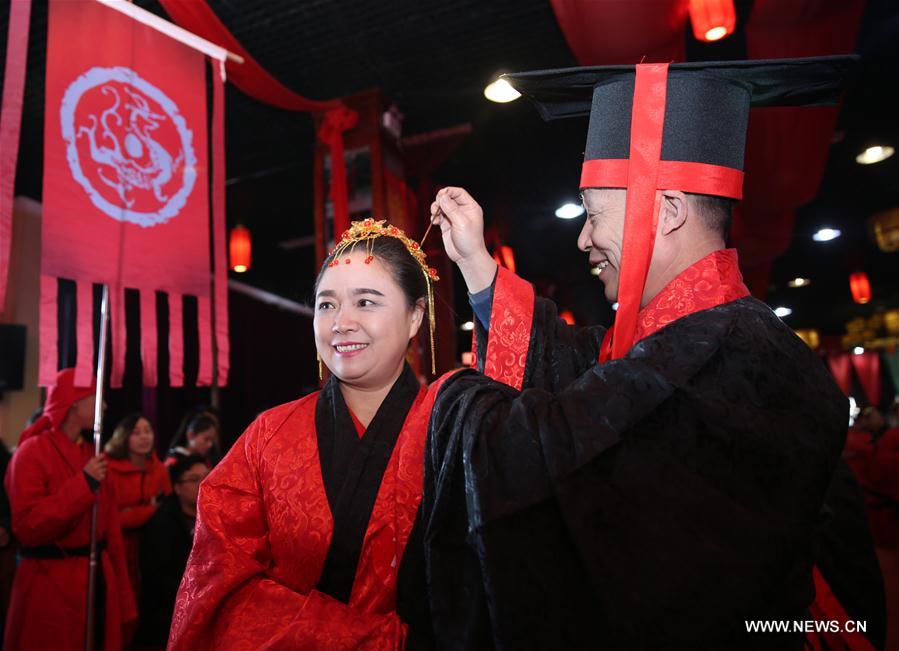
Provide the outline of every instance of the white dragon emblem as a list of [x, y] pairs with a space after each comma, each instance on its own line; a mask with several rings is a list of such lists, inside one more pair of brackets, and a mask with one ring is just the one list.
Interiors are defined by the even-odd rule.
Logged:
[[[192, 145], [192, 134], [173, 101], [127, 67], [92, 68], [70, 85], [64, 96], [60, 112], [63, 137], [67, 145], [67, 158], [74, 177], [88, 193], [95, 206], [114, 219], [127, 221], [147, 227], [164, 222], [178, 214], [193, 188], [196, 177], [196, 158]], [[169, 122], [178, 133], [177, 153], [173, 154], [158, 140], [158, 131]], [[97, 88], [107, 103], [101, 112], [94, 97], [91, 104], [92, 112], [78, 112], [79, 104], [87, 92]], [[91, 180], [92, 176], [113, 191], [101, 192]], [[140, 207], [136, 207], [138, 193], [143, 198]], [[161, 107], [162, 113], [153, 109], [151, 102]], [[88, 164], [92, 166], [93, 174], [86, 174]]]

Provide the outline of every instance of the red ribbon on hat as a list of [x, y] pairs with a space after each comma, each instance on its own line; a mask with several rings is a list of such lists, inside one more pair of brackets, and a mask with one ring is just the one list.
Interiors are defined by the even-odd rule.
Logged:
[[619, 305], [614, 325], [607, 332], [600, 350], [600, 362], [623, 357], [633, 345], [644, 288], [653, 250], [661, 195], [658, 190], [659, 173], [667, 90], [668, 63], [658, 64], [638, 64], [636, 68], [627, 174], [627, 187], [624, 229], [619, 277], [618, 298]]

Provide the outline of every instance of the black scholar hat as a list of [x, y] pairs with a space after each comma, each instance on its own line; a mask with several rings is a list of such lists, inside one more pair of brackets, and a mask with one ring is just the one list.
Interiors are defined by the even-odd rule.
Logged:
[[531, 99], [544, 119], [590, 116], [580, 188], [626, 188], [627, 194], [615, 333], [611, 340], [611, 359], [624, 356], [633, 344], [634, 333], [654, 243], [658, 212], [659, 190], [673, 190], [741, 199], [742, 195], [744, 150], [750, 108], [773, 106], [835, 106], [857, 57], [851, 55], [810, 58], [586, 67], [517, 73], [503, 76], [520, 92]]

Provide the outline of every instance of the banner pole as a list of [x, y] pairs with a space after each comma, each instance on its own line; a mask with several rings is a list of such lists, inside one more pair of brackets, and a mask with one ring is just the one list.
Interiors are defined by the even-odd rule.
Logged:
[[[94, 451], [94, 456], [99, 456], [101, 452], [101, 438], [104, 406], [107, 333], [109, 317], [109, 290], [108, 285], [104, 283], [102, 296], [98, 358], [97, 369], [93, 435]], [[99, 489], [92, 508], [87, 604], [86, 611], [86, 622], [85, 651], [94, 651], [95, 641], [95, 614], [96, 584], [99, 561], [98, 534], [99, 500]]]

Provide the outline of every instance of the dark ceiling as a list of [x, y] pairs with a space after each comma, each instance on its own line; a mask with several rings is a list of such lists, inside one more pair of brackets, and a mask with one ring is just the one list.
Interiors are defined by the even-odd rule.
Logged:
[[[404, 116], [404, 136], [463, 123], [472, 124], [472, 134], [435, 175], [438, 183], [467, 186], [516, 253], [521, 273], [584, 322], [608, 322], [612, 315], [574, 242], [581, 220], [559, 221], [552, 213], [564, 200], [576, 200], [586, 123], [580, 120], [543, 123], [525, 100], [499, 106], [483, 99], [482, 89], [498, 72], [577, 65], [558, 26], [548, 0], [465, 0], [370, 2], [208, 0], [211, 7], [242, 44], [273, 75], [296, 92], [314, 99], [330, 99], [377, 87], [394, 101]], [[768, 302], [791, 306], [795, 312], [786, 321], [795, 327], [815, 327], [839, 335], [849, 317], [899, 305], [899, 254], [881, 254], [866, 235], [865, 220], [872, 212], [899, 204], [899, 155], [873, 166], [857, 166], [854, 155], [871, 143], [899, 145], [899, 124], [895, 111], [899, 80], [899, 4], [893, 0], [869, 0], [856, 49], [864, 57], [864, 72], [844, 104], [819, 198], [799, 211], [792, 248], [774, 264]], [[228, 222], [249, 225], [254, 237], [254, 267], [241, 280], [295, 300], [306, 301], [315, 270], [311, 248], [284, 250], [277, 243], [312, 234], [312, 121], [308, 115], [285, 112], [256, 102], [229, 86], [227, 92]], [[46, 1], [34, 0], [17, 192], [40, 198]], [[699, 44], [684, 30], [690, 60], [740, 58], [746, 54], [742, 28], [753, 2], [740, 0], [737, 33], [717, 45]], [[865, 306], [852, 304], [846, 276], [856, 268], [865, 268], [871, 279], [876, 300]], [[809, 237], [821, 225], [841, 227], [845, 236], [822, 246]], [[788, 290], [786, 280], [798, 275], [812, 278], [811, 287]], [[0, 46], [5, 47], [8, 1], [0, 11]], [[166, 17], [156, 0], [138, 0], [137, 4]], [[470, 313], [457, 304], [461, 320]]]

